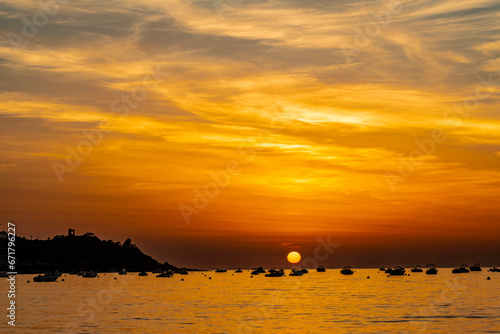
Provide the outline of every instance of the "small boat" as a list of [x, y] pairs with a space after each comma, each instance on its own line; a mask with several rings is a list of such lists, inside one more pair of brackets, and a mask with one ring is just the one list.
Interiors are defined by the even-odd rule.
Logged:
[[217, 273], [224, 273], [228, 271], [225, 269], [218, 269], [214, 271]]
[[39, 275], [35, 277], [33, 277], [33, 281], [36, 282], [54, 282], [60, 277], [56, 275], [52, 275], [51, 273], [47, 273], [44, 275]]
[[405, 274], [405, 269], [403, 267], [399, 266], [398, 266], [393, 269], [389, 268], [389, 274], [392, 276], [404, 276]]
[[308, 269], [307, 266], [302, 266], [301, 270], [304, 274], [308, 273]]
[[489, 272], [500, 272], [500, 268], [498, 268], [494, 267], [494, 268], [489, 269]]
[[189, 274], [186, 270], [182, 270], [178, 273], [181, 275], [188, 275]]
[[10, 276], [4, 271], [1, 271], [3, 272], [0, 272], [0, 278], [6, 278]]
[[265, 274], [265, 277], [281, 277], [285, 275], [285, 274], [283, 269], [275, 269], [274, 267], [269, 270], [269, 273]]
[[80, 273], [79, 271], [77, 275], [80, 276], [82, 276], [86, 273], [84, 271], [80, 271]]
[[429, 275], [434, 275], [438, 273], [438, 270], [437, 270], [435, 265], [433, 264], [428, 264], [427, 267], [426, 274]]
[[237, 268], [239, 269], [235, 270], [235, 273], [242, 273], [243, 272], [241, 268]]
[[416, 265], [412, 270], [411, 268], [411, 272], [418, 273], [423, 272], [423, 270], [421, 266], [422, 265]]
[[260, 271], [258, 270], [256, 269], [258, 268], [252, 268], [251, 276], [252, 275], [259, 275]]
[[452, 273], [458, 274], [461, 273], [469, 273], [468, 265], [467, 264], [463, 264], [458, 268], [456, 268], [452, 270]]
[[320, 266], [316, 269], [317, 271], [318, 272], [326, 272], [326, 270], [324, 266]]
[[256, 270], [260, 273], [266, 273], [266, 271], [262, 268], [264, 267], [257, 267], [257, 269]]
[[159, 274], [163, 272], [161, 269], [158, 269], [151, 272], [154, 274]]
[[290, 276], [303, 276], [304, 272], [303, 274], [302, 270], [298, 269], [292, 269], [289, 275]]
[[147, 272], [143, 271], [139, 273], [138, 276], [149, 276]]
[[119, 275], [127, 275], [127, 271], [125, 267], [123, 267], [121, 271], [120, 270]]
[[171, 271], [165, 271], [167, 272], [163, 272], [157, 275], [156, 277], [161, 278], [166, 277], [168, 278], [174, 275], [173, 274]]
[[93, 278], [97, 277], [97, 272], [89, 271], [90, 272], [86, 272], [82, 274], [82, 277], [87, 278]]
[[481, 267], [479, 263], [475, 263], [473, 267], [472, 265], [469, 269], [471, 271], [476, 271], [474, 272], [482, 271]]
[[346, 275], [352, 275], [354, 273], [351, 268], [351, 266], [344, 266], [342, 270], [341, 271], [340, 270], [341, 274]]
[[379, 271], [383, 271], [386, 272], [387, 268], [385, 266], [381, 266], [379, 269]]

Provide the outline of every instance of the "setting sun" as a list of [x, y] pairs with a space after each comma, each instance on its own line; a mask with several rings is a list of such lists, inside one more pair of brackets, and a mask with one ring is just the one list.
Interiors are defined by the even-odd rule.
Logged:
[[301, 260], [301, 256], [298, 252], [294, 251], [291, 251], [287, 256], [287, 260], [291, 263], [297, 263]]

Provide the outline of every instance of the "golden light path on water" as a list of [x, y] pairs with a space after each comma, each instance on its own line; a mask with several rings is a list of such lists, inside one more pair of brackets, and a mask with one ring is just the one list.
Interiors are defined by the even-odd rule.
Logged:
[[[13, 333], [152, 333], [266, 333], [270, 332], [293, 333], [473, 333], [498, 332], [498, 321], [500, 317], [500, 273], [483, 272], [453, 275], [449, 268], [440, 268], [437, 276], [414, 273], [410, 276], [390, 277], [376, 269], [359, 269], [351, 276], [342, 276], [337, 269], [327, 269], [327, 273], [319, 273], [313, 270], [301, 277], [267, 278], [262, 274], [251, 277], [250, 272], [236, 273], [192, 272], [187, 275], [156, 279], [154, 273], [145, 278], [134, 275], [100, 274], [99, 278], [87, 279], [77, 276], [64, 275], [55, 283], [26, 283], [33, 275], [18, 275], [17, 316], [17, 328], [2, 327], [2, 332]], [[6, 280], [1, 280], [0, 288], [6, 291]]]

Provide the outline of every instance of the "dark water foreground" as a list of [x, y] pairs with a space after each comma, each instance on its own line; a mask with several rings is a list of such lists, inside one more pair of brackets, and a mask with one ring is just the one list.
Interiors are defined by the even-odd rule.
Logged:
[[[8, 318], [2, 314], [1, 333], [255, 333], [500, 333], [500, 273], [481, 272], [453, 275], [450, 269], [441, 268], [437, 276], [413, 273], [409, 276], [390, 277], [373, 269], [357, 270], [353, 276], [342, 276], [337, 269], [322, 273], [313, 271], [301, 277], [266, 278], [262, 275], [251, 278], [248, 271], [239, 274], [206, 272], [197, 272], [171, 278], [141, 277], [136, 275], [101, 274], [97, 279], [66, 275], [53, 283], [27, 283], [33, 275], [18, 275], [16, 301], [17, 309], [16, 328], [7, 325]], [[9, 287], [3, 278], [0, 283], [0, 291], [7, 293]]]

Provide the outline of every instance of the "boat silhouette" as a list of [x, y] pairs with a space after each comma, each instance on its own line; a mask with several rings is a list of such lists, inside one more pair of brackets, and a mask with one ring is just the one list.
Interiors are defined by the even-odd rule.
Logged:
[[217, 273], [224, 273], [228, 271], [225, 269], [218, 269], [214, 271]]
[[320, 266], [316, 269], [317, 271], [318, 272], [326, 272], [326, 270], [324, 266]]
[[305, 274], [301, 271], [303, 270], [297, 269], [292, 269], [289, 275], [290, 276], [302, 276]]
[[87, 278], [93, 278], [97, 277], [97, 272], [89, 271], [90, 272], [86, 272], [82, 274], [82, 277]]
[[471, 271], [476, 271], [474, 272], [481, 271], [482, 271], [481, 267], [479, 263], [475, 263], [473, 267], [472, 265], [469, 269]]
[[340, 270], [341, 274], [346, 275], [351, 275], [355, 272], [353, 270], [352, 272], [351, 266], [344, 266], [342, 270], [341, 271]]
[[127, 275], [127, 271], [125, 267], [123, 267], [121, 271], [120, 270], [119, 275]]
[[308, 269], [307, 266], [302, 266], [301, 270], [304, 274], [308, 273]]
[[468, 265], [467, 264], [463, 264], [458, 268], [456, 268], [452, 270], [452, 273], [456, 274], [465, 273], [469, 273]]
[[241, 268], [237, 268], [239, 269], [235, 270], [235, 273], [242, 273], [243, 272]]
[[143, 271], [144, 272], [141, 272], [137, 275], [140, 276], [149, 276], [147, 272]]
[[33, 281], [36, 282], [54, 282], [61, 276], [50, 274], [52, 273], [45, 273], [45, 275], [39, 275], [35, 277], [33, 277]]
[[395, 269], [389, 268], [388, 271], [389, 275], [394, 276], [404, 276], [405, 274], [405, 269], [403, 267], [399, 266], [398, 266], [394, 268]]
[[284, 270], [280, 268], [281, 269], [275, 269], [273, 266], [266, 275], [265, 273], [265, 277], [281, 277], [285, 275]]
[[426, 274], [429, 275], [434, 275], [438, 273], [438, 270], [437, 270], [435, 265], [433, 264], [428, 264], [427, 267]]
[[500, 272], [500, 268], [498, 268], [494, 267], [494, 268], [489, 269], [489, 272]]
[[171, 271], [167, 271], [163, 272], [157, 275], [156, 277], [161, 278], [171, 278], [169, 277], [173, 276], [173, 272]]
[[411, 268], [411, 272], [415, 272], [413, 273], [419, 272], [423, 272], [423, 270], [421, 266], [422, 265], [416, 265], [412, 270]]

